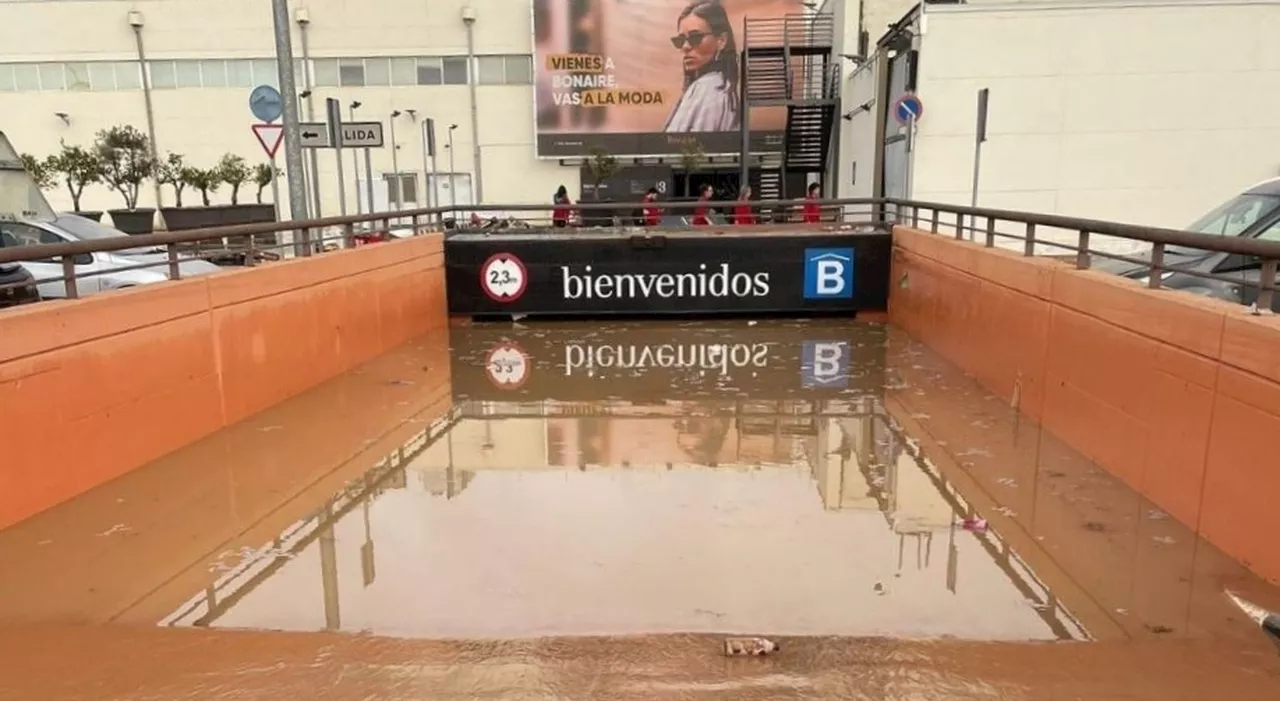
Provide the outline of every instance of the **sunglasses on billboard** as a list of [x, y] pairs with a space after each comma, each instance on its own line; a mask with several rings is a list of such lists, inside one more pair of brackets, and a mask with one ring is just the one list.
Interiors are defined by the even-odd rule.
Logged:
[[670, 39], [673, 45], [677, 49], [682, 49], [686, 43], [691, 48], [696, 48], [710, 35], [696, 30], [681, 34], [675, 35]]

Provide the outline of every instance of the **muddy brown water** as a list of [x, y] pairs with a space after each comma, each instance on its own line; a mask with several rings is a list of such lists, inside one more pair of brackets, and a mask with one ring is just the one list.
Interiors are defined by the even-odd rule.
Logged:
[[[1220, 593], [1227, 586], [1264, 605], [1280, 609], [1280, 593], [903, 335], [881, 325], [831, 320], [693, 323], [484, 325], [418, 341], [278, 407], [3, 532], [0, 541], [0, 698], [101, 699], [237, 698], [427, 698], [1280, 699], [1280, 655]], [[722, 634], [762, 634], [783, 641], [783, 652], [765, 660], [720, 657]], [[985, 530], [961, 526], [965, 517], [986, 519]]]

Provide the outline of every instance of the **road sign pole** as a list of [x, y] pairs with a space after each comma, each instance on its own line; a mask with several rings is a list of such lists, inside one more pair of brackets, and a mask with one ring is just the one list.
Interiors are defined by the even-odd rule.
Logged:
[[347, 216], [347, 208], [345, 188], [345, 181], [343, 173], [341, 133], [342, 126], [341, 107], [340, 102], [333, 98], [326, 98], [326, 107], [330, 144], [334, 151], [335, 155], [338, 191], [339, 208], [341, 216]]
[[273, 156], [270, 162], [270, 166], [272, 170], [271, 189], [275, 214], [277, 221], [281, 220], [282, 213], [280, 207], [277, 159]]
[[372, 149], [366, 147], [363, 152], [365, 161], [366, 179], [365, 187], [368, 204], [369, 212], [374, 212], [374, 193], [372, 163], [371, 155]]
[[393, 114], [389, 120], [389, 126], [391, 146], [392, 166], [393, 178], [395, 181], [394, 198], [391, 204], [393, 211], [399, 211], [402, 207], [402, 201], [403, 197], [402, 184], [399, 173], [396, 135], [394, 123], [396, 118]]
[[[971, 206], [976, 208], [978, 195], [982, 146], [986, 139], [989, 89], [983, 88], [978, 93], [977, 116], [975, 138], [975, 147], [973, 171], [971, 201]], [[970, 239], [974, 237], [974, 232], [971, 228]]]
[[307, 216], [306, 194], [302, 174], [302, 151], [299, 131], [298, 96], [294, 71], [295, 66], [291, 42], [291, 23], [287, 0], [272, 0], [276, 56], [283, 106], [285, 161], [288, 180], [291, 218], [297, 221], [305, 220]]

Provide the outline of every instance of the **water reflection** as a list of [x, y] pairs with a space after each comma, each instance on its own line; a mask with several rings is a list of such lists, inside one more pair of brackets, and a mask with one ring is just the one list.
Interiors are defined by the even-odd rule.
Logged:
[[893, 427], [873, 397], [853, 401], [697, 402], [586, 407], [547, 399], [537, 405], [476, 402], [459, 407], [457, 422], [400, 464], [387, 463], [316, 512], [315, 525], [282, 535], [277, 550], [200, 595], [165, 620], [166, 624], [299, 630], [330, 629], [412, 637], [468, 638], [690, 632], [928, 636], [992, 639], [1083, 639], [1088, 634], [994, 534], [965, 532], [956, 525], [968, 505]]

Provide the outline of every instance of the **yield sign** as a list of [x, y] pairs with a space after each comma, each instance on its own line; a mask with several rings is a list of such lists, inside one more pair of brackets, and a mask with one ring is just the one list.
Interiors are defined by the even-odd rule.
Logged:
[[283, 126], [278, 124], [261, 123], [252, 125], [253, 132], [268, 157], [274, 159], [283, 139], [284, 131]]

